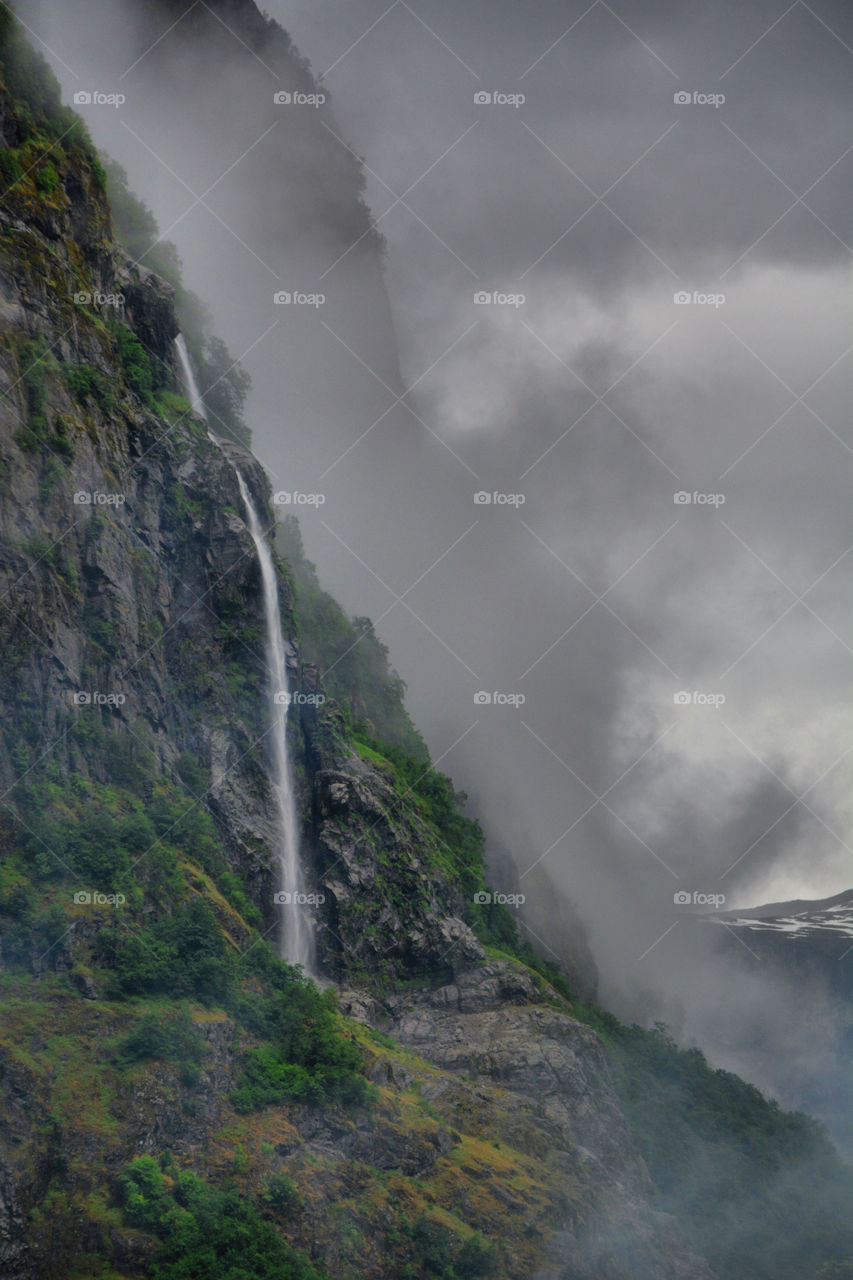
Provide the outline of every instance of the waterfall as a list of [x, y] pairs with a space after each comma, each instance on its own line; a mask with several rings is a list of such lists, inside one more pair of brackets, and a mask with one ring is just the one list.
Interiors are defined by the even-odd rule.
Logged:
[[264, 604], [270, 714], [273, 720], [272, 735], [274, 779], [281, 889], [275, 898], [280, 904], [282, 932], [280, 955], [291, 964], [299, 964], [310, 972], [313, 948], [310, 927], [306, 914], [299, 856], [296, 813], [287, 741], [287, 725], [290, 696], [288, 689], [284, 642], [280, 617], [277, 579], [272, 554], [261, 527], [258, 515], [242, 476], [235, 468], [240, 491], [248, 517], [248, 526], [256, 548], [261, 572]]
[[208, 422], [207, 414], [203, 400], [196, 381], [189, 355], [183, 335], [179, 333], [175, 340], [181, 367], [183, 384], [193, 412], [197, 416]]

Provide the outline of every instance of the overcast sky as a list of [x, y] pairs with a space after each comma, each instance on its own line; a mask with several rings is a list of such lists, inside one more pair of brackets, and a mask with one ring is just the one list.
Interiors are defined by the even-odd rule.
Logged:
[[[250, 414], [257, 450], [280, 484], [327, 496], [302, 522], [306, 543], [323, 579], [351, 612], [373, 615], [410, 690], [411, 707], [442, 767], [467, 788], [495, 847], [512, 854], [534, 929], [561, 951], [565, 900], [576, 902], [588, 926], [607, 998], [625, 1013], [662, 1014], [707, 1040], [720, 983], [699, 980], [707, 960], [697, 927], [672, 899], [676, 892], [725, 894], [729, 906], [834, 892], [851, 885], [851, 550], [850, 315], [853, 11], [841, 3], [559, 3], [548, 0], [266, 0], [266, 11], [288, 28], [331, 97], [336, 146], [366, 158], [369, 204], [387, 241], [386, 277], [407, 398], [395, 406], [394, 356], [383, 330], [368, 347], [307, 312], [278, 349], [263, 338], [245, 357], [256, 383]], [[153, 106], [86, 116], [96, 136], [119, 157], [182, 251], [191, 285], [213, 305], [217, 326], [240, 355], [269, 325], [268, 229], [245, 216], [240, 244], [181, 188], [218, 177], [231, 151], [217, 145], [239, 116], [250, 142], [260, 131], [248, 105], [223, 90], [223, 118], [193, 118], [188, 92], [169, 129], [154, 130]], [[335, 263], [319, 246], [288, 265], [298, 288], [352, 293], [354, 254]], [[241, 185], [239, 166], [208, 203], [232, 223], [270, 198], [261, 186]], [[33, 5], [22, 5], [79, 75], [87, 39]], [[108, 88], [118, 76], [118, 56], [94, 67]], [[526, 701], [477, 705], [478, 690]], [[165, 103], [181, 98], [181, 84], [158, 86]], [[478, 491], [508, 500], [475, 503]]]
[[[371, 205], [389, 239], [388, 277], [406, 380], [410, 384], [455, 344], [417, 388], [425, 415], [489, 490], [525, 493], [524, 507], [447, 512], [435, 494], [447, 540], [479, 516], [479, 524], [418, 589], [426, 618], [488, 686], [527, 693], [523, 710], [488, 708], [449, 766], [471, 779], [519, 842], [538, 858], [588, 805], [584, 782], [598, 795], [665, 734], [607, 799], [649, 849], [600, 807], [546, 858], [553, 875], [611, 903], [628, 865], [655, 893], [681, 887], [726, 891], [733, 902], [829, 892], [850, 882], [849, 770], [837, 761], [848, 745], [850, 513], [849, 356], [851, 16], [842, 5], [728, 4], [404, 3], [277, 0], [269, 10], [287, 26], [329, 89], [351, 145], [368, 159]], [[438, 700], [402, 638], [393, 646], [438, 747], [468, 723], [452, 695]], [[677, 707], [672, 696], [681, 689], [726, 696], [725, 705]], [[526, 295], [522, 305], [474, 307], [476, 289]], [[721, 494], [725, 503], [676, 505], [674, 492]], [[523, 104], [475, 104], [476, 92], [525, 96]], [[467, 673], [444, 653], [445, 692]], [[717, 296], [717, 303], [674, 304], [681, 290]], [[624, 936], [623, 906], [614, 906], [615, 932]], [[788, 805], [827, 773], [802, 804]], [[709, 98], [676, 104], [675, 93]], [[395, 623], [416, 635], [412, 618]]]

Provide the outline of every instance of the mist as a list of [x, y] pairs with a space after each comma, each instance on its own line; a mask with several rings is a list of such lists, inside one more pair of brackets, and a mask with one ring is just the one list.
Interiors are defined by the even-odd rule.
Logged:
[[[299, 511], [306, 548], [324, 583], [351, 613], [371, 615], [409, 689], [409, 706], [438, 766], [463, 787], [501, 857], [499, 874], [527, 896], [522, 920], [543, 953], [572, 958], [576, 907], [594, 955], [604, 1003], [627, 1018], [668, 1020], [679, 1036], [788, 1101], [794, 1086], [771, 1062], [806, 1054], [814, 1029], [794, 1030], [787, 993], [754, 966], [713, 956], [699, 922], [673, 895], [724, 895], [726, 907], [834, 893], [851, 885], [850, 727], [848, 629], [853, 533], [849, 496], [850, 65], [853, 19], [846, 5], [628, 5], [436, 1], [428, 6], [370, 0], [267, 0], [320, 81], [288, 85], [221, 25], [207, 53], [191, 53], [195, 5], [169, 30], [168, 6], [152, 5], [148, 32], [118, 2], [18, 4], [71, 98], [82, 87], [126, 94], [122, 108], [80, 108], [97, 143], [124, 166], [182, 256], [187, 279], [254, 380], [246, 415], [276, 489], [324, 496]], [[358, 157], [365, 158], [364, 221], [330, 213], [360, 185]], [[273, 94], [318, 91], [327, 103], [279, 106]], [[279, 292], [325, 298], [315, 305], [274, 302]], [[386, 242], [382, 273], [371, 218]]]

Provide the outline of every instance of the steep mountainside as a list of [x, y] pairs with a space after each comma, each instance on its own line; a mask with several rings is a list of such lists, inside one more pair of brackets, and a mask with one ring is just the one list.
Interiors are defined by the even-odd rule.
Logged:
[[758, 979], [783, 996], [785, 1021], [799, 1029], [800, 1051], [788, 1054], [777, 1075], [788, 1102], [823, 1118], [848, 1159], [853, 1149], [853, 1073], [849, 1067], [853, 1058], [853, 891], [848, 890], [826, 899], [767, 904], [746, 910], [715, 913], [704, 922], [712, 937], [715, 950], [723, 956], [735, 956], [751, 979]]
[[[0, 9], [0, 498], [0, 1000], [0, 1270], [12, 1280], [214, 1276], [284, 1280], [489, 1277], [546, 1280], [712, 1280], [715, 1271], [684, 1243], [694, 1206], [672, 1200], [682, 1225], [661, 1209], [662, 1179], [653, 1182], [639, 1150], [643, 1106], [658, 1124], [670, 1101], [665, 1072], [677, 1079], [679, 1123], [689, 1127], [708, 1082], [741, 1101], [701, 1062], [688, 1083], [673, 1046], [662, 1047], [661, 1096], [631, 1095], [616, 1022], [572, 1002], [569, 984], [520, 947], [509, 915], [474, 903], [483, 890], [483, 832], [460, 811], [451, 783], [403, 747], [384, 744], [342, 711], [301, 654], [291, 578], [281, 563], [279, 585], [292, 688], [313, 695], [291, 720], [303, 853], [324, 991], [277, 958], [278, 915], [260, 574], [234, 471], [238, 468], [272, 531], [267, 478], [246, 449], [212, 440], [183, 397], [175, 362], [176, 318], [172, 286], [134, 264], [113, 238], [103, 168], [82, 126], [60, 102], [54, 82]], [[740, 1161], [732, 1195], [748, 1202], [757, 1171], [801, 1177], [800, 1158], [833, 1196], [803, 1215], [808, 1267], [853, 1253], [853, 1244], [827, 1227], [849, 1201], [849, 1181], [824, 1137], [800, 1117], [784, 1117], [752, 1091], [743, 1126], [721, 1144]], [[773, 1257], [750, 1276], [787, 1276]], [[715, 1171], [714, 1133], [700, 1149]], [[790, 1199], [778, 1199], [767, 1211], [778, 1222]]]

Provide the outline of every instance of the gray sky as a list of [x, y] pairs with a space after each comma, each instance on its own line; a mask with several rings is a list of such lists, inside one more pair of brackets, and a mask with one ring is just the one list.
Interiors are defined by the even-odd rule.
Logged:
[[[367, 200], [388, 242], [386, 276], [407, 399], [399, 404], [392, 339], [358, 248], [336, 262], [320, 236], [287, 237], [298, 216], [274, 206], [291, 170], [305, 174], [317, 152], [292, 133], [272, 192], [240, 158], [265, 128], [236, 42], [233, 61], [188, 69], [185, 82], [158, 84], [144, 61], [130, 76], [123, 112], [87, 114], [94, 135], [120, 159], [184, 255], [189, 283], [211, 303], [219, 329], [256, 379], [250, 415], [258, 453], [282, 486], [327, 495], [302, 521], [307, 548], [326, 583], [350, 611], [372, 615], [410, 689], [411, 708], [441, 766], [468, 790], [495, 844], [511, 851], [536, 932], [561, 951], [567, 897], [585, 918], [608, 1000], [627, 1014], [663, 1014], [744, 1066], [719, 1026], [719, 980], [707, 981], [705, 948], [674, 892], [725, 893], [728, 905], [828, 894], [851, 885], [850, 686], [850, 304], [853, 12], [840, 3], [522, 3], [518, 0], [266, 0], [322, 79], [336, 115], [326, 120], [321, 180], [328, 200], [355, 151], [368, 163]], [[82, 20], [63, 28], [36, 3], [22, 6], [75, 71], [110, 88], [121, 73], [122, 24], [108, 25], [96, 55]], [[275, 315], [268, 260], [281, 287], [325, 292], [328, 308]], [[763, 1000], [738, 972], [726, 977], [731, 1022], [756, 1017]], [[524, 705], [475, 705], [477, 690], [524, 696]], [[236, 168], [188, 215], [193, 196], [219, 179], [231, 156]], [[524, 502], [474, 503], [476, 491], [524, 496]], [[519, 303], [475, 304], [476, 291], [512, 296]], [[210, 112], [210, 79], [221, 95], [222, 113]], [[478, 104], [475, 93], [526, 98]], [[775, 1008], [764, 1031], [770, 1041], [781, 1023]]]

